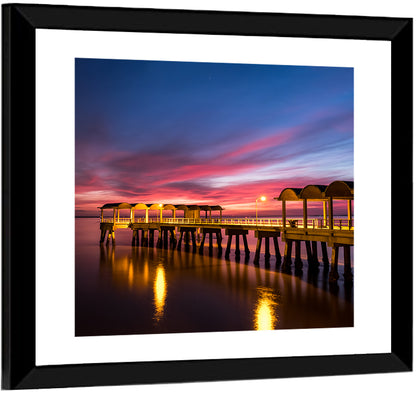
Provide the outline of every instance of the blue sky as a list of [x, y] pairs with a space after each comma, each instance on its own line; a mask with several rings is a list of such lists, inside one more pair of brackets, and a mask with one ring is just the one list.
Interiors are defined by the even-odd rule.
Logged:
[[75, 91], [76, 157], [76, 214], [95, 214], [97, 206], [107, 202], [146, 202], [220, 204], [231, 214], [238, 212], [250, 214], [253, 210], [253, 201], [261, 194], [269, 198], [263, 205], [263, 211], [273, 211], [280, 207], [273, 199], [284, 187], [303, 187], [308, 184], [328, 184], [335, 180], [353, 180], [353, 68], [343, 68], [149, 61], [83, 59], [76, 59]]

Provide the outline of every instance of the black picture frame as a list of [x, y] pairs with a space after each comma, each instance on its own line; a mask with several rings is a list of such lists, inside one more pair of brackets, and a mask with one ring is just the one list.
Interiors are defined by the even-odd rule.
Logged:
[[[412, 371], [412, 223], [407, 219], [412, 218], [412, 19], [349, 16], [145, 9], [10, 4], [2, 4], [3, 30], [3, 90], [2, 149], [3, 159], [2, 290], [3, 346], [2, 367], [2, 388], [17, 389], [186, 382], [319, 376]], [[363, 40], [383, 40], [391, 43], [391, 153], [392, 159], [391, 196], [392, 208], [406, 207], [406, 222], [398, 216], [391, 217], [391, 230], [383, 230], [383, 238], [391, 236], [392, 249], [391, 266], [391, 353], [320, 356], [225, 359], [84, 364], [41, 366], [35, 365], [35, 223], [35, 106], [35, 59], [36, 55], [35, 30], [40, 29], [57, 29], [138, 32], [153, 32], [226, 35], [328, 38]], [[22, 238], [23, 228], [26, 236]]]

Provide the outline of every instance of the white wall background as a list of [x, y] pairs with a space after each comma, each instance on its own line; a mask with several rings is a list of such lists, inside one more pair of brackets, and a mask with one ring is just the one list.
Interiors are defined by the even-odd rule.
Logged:
[[[150, 385], [111, 387], [77, 388], [42, 390], [19, 391], [19, 395], [99, 395], [108, 395], [116, 393], [120, 396], [138, 394], [145, 395], [202, 395], [215, 394], [220, 395], [235, 394], [282, 394], [315, 396], [335, 395], [339, 396], [369, 393], [380, 395], [389, 394], [412, 395], [416, 394], [416, 373], [400, 373], [398, 374], [383, 374], [306, 378], [242, 381], [200, 383], [192, 384]], [[32, 3], [131, 7], [220, 10], [228, 11], [278, 12], [299, 13], [333, 14], [404, 17], [416, 18], [416, 6], [414, 0], [377, 0], [313, 0], [293, 0], [289, 1], [267, 0], [128, 0], [41, 1], [28, 1], [20, 0], [19, 3]]]

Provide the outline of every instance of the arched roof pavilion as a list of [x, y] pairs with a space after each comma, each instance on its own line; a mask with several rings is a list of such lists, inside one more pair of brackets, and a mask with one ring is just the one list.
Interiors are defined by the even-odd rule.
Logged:
[[209, 221], [213, 220], [212, 219], [212, 211], [219, 211], [220, 213], [220, 219], [222, 219], [222, 211], [224, 210], [221, 206], [217, 205], [199, 205], [200, 209], [205, 211], [205, 218], [208, 218], [208, 211], [209, 213]]
[[325, 191], [328, 186], [326, 185], [315, 185], [311, 184], [304, 187], [299, 195], [303, 202], [303, 223], [308, 225], [308, 210], [307, 201], [321, 201], [323, 204], [323, 220], [321, 223], [321, 227], [326, 226], [327, 224], [327, 199], [325, 196]]
[[300, 194], [302, 190], [302, 188], [285, 188], [280, 194], [278, 198], [276, 198], [277, 200], [284, 201], [296, 201], [300, 200]]
[[285, 188], [276, 199], [282, 202], [282, 216], [283, 226], [286, 227], [286, 201], [303, 201], [303, 220], [304, 228], [308, 223], [308, 212], [307, 201], [323, 201], [323, 219], [322, 226], [328, 226], [331, 230], [333, 227], [333, 199], [344, 200], [348, 200], [348, 225], [350, 229], [352, 226], [352, 207], [351, 203], [354, 198], [354, 183], [351, 181], [335, 181], [327, 185], [308, 185], [303, 188]]
[[281, 192], [279, 196], [280, 197], [274, 198], [282, 202], [282, 221], [283, 227], [286, 227], [286, 201], [299, 201], [301, 200], [300, 195], [302, 188], [285, 188], [285, 189], [281, 191]]
[[337, 199], [354, 199], [354, 182], [350, 181], [335, 181], [328, 185], [325, 191], [325, 196], [329, 198], [330, 197]]
[[347, 210], [348, 226], [350, 230], [352, 227], [352, 202], [354, 199], [354, 181], [335, 181], [328, 185], [325, 191], [325, 196], [328, 200], [329, 204], [329, 224], [330, 228], [333, 228], [333, 201], [334, 199], [347, 201]]
[[129, 209], [133, 206], [131, 204], [127, 203], [108, 203], [98, 208], [101, 209]]
[[325, 191], [328, 186], [326, 185], [306, 185], [308, 186], [304, 187], [300, 193], [300, 199], [316, 200], [320, 201], [325, 199]]
[[135, 221], [134, 212], [136, 210], [146, 210], [145, 221], [148, 222], [149, 220], [149, 210], [160, 210], [160, 218], [162, 221], [162, 210], [172, 210], [172, 217], [176, 219], [176, 210], [183, 210], [186, 216], [192, 214], [190, 212], [197, 213], [199, 218], [199, 212], [203, 210], [210, 213], [210, 221], [212, 211], [220, 211], [220, 218], [222, 218], [222, 210], [225, 210], [219, 205], [206, 205], [184, 204], [173, 204], [151, 203], [108, 203], [98, 208], [101, 210], [101, 223], [103, 220], [103, 209], [113, 209], [113, 221], [115, 222], [119, 217], [119, 209], [130, 209], [130, 219], [133, 223]]
[[104, 212], [102, 212], [106, 209], [112, 209], [113, 211], [113, 222], [119, 221], [119, 215], [120, 209], [130, 209], [131, 212], [131, 209], [132, 205], [128, 203], [123, 202], [121, 203], [108, 203], [98, 208], [102, 211], [101, 212], [100, 218], [102, 223], [104, 220]]
[[212, 218], [212, 211], [219, 211], [220, 213], [220, 220], [222, 217], [222, 211], [225, 209], [219, 205], [208, 205], [186, 204], [181, 204], [179, 205], [175, 205], [177, 210], [182, 210], [184, 211], [184, 215], [185, 217], [189, 217], [200, 218], [200, 212], [201, 210], [205, 211], [205, 218], [208, 218], [208, 211], [209, 213], [209, 219], [211, 222]]

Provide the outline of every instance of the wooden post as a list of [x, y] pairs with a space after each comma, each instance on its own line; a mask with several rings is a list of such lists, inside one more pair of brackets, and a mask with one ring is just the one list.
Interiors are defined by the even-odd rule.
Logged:
[[270, 242], [269, 237], [265, 237], [265, 260], [270, 260]]
[[307, 199], [303, 199], [303, 227], [306, 228], [307, 228]]
[[230, 254], [231, 242], [232, 234], [229, 234], [228, 237], [226, 250], [225, 255], [226, 258], [228, 258]]
[[313, 265], [313, 258], [311, 246], [310, 241], [308, 241], [304, 240], [307, 253], [307, 255], [308, 265], [311, 266]]
[[329, 275], [329, 282], [335, 282], [339, 279], [338, 268], [338, 259], [339, 245], [335, 244], [332, 248], [331, 267], [331, 269]]
[[213, 248], [213, 236], [211, 230], [209, 233], [209, 249], [212, 250]]
[[301, 242], [300, 240], [296, 240], [295, 243], [295, 269], [297, 270], [301, 270], [303, 267], [303, 263], [301, 259]]
[[177, 249], [180, 250], [183, 237], [184, 232], [183, 229], [180, 229], [180, 237], [177, 245]]
[[238, 259], [240, 256], [240, 249], [239, 238], [239, 234], [235, 234], [235, 255]]
[[147, 223], [149, 222], [148, 215], [149, 209], [146, 209], [145, 220], [146, 224]]
[[143, 246], [147, 247], [149, 244], [149, 233], [148, 229], [143, 229], [142, 232], [142, 246]]
[[323, 203], [323, 226], [326, 227], [327, 225], [327, 201], [324, 200]]
[[257, 241], [255, 256], [254, 260], [254, 264], [257, 265], [259, 264], [260, 253], [262, 241], [262, 237], [260, 236], [258, 236]]
[[351, 258], [350, 245], [344, 245], [344, 281], [350, 283], [352, 282], [353, 278], [351, 266]]
[[284, 271], [290, 271], [291, 266], [292, 262], [291, 258], [292, 250], [292, 245], [293, 241], [291, 240], [286, 240], [284, 256], [283, 264], [282, 269]]
[[351, 229], [352, 227], [352, 201], [350, 200], [348, 200], [348, 205], [347, 209], [348, 215], [348, 228]]
[[329, 229], [333, 230], [333, 198], [331, 197], [329, 197], [328, 204], [329, 220], [328, 218], [329, 224]]
[[159, 227], [158, 238], [156, 245], [157, 248], [161, 248], [163, 243], [163, 238], [162, 231]]
[[103, 216], [103, 209], [101, 209], [101, 213], [100, 218], [101, 223], [104, 221]]
[[203, 234], [199, 249], [199, 253], [202, 254], [203, 252], [204, 247], [204, 243], [206, 235], [205, 229], [204, 231], [203, 229]]
[[282, 216], [283, 228], [287, 227], [286, 226], [286, 202], [284, 199], [282, 202]]
[[150, 229], [149, 232], [149, 246], [152, 247], [154, 246], [154, 229]]
[[113, 223], [117, 222], [116, 221], [116, 210], [117, 209], [113, 208]]
[[186, 230], [185, 233], [185, 245], [188, 246], [190, 245], [190, 239], [189, 230]]
[[100, 244], [102, 244], [103, 243], [105, 239], [106, 230], [107, 229], [103, 228], [101, 230], [100, 240]]
[[324, 267], [324, 268], [328, 268], [329, 266], [329, 262], [327, 250], [327, 246], [326, 242], [321, 242], [322, 259]]
[[173, 248], [176, 247], [177, 242], [176, 237], [175, 229], [173, 228], [174, 229], [170, 229], [170, 241]]
[[315, 241], [313, 241], [311, 242], [312, 246], [312, 254], [313, 266], [316, 268], [320, 267], [319, 266], [318, 253], [317, 242]]
[[220, 252], [222, 248], [221, 243], [222, 240], [221, 229], [216, 232], [217, 245]]
[[278, 243], [277, 237], [273, 237], [273, 241], [275, 250], [276, 260], [276, 264], [280, 265], [281, 261], [281, 255]]
[[166, 250], [168, 247], [168, 229], [164, 229], [163, 232], [163, 246]]
[[247, 238], [246, 234], [241, 235], [243, 236], [243, 240], [245, 252], [245, 255], [249, 255], [250, 253], [248, 245]]

